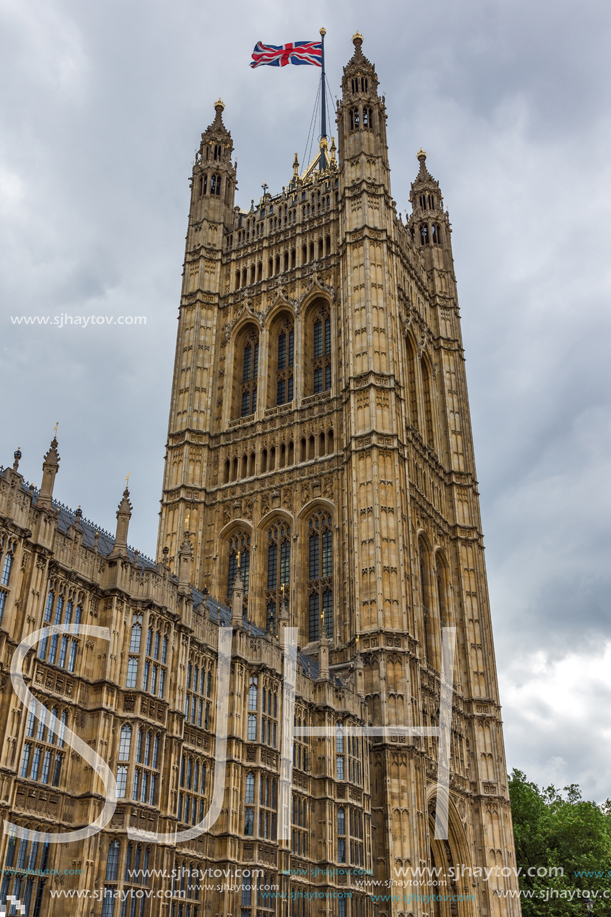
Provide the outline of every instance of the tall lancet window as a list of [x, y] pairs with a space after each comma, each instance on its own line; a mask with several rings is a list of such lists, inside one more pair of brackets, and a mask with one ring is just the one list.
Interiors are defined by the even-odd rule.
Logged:
[[417, 429], [419, 428], [418, 407], [418, 398], [416, 386], [416, 375], [415, 352], [413, 343], [408, 335], [406, 342], [407, 395], [407, 400], [410, 424]]
[[329, 390], [331, 386], [331, 322], [329, 314], [325, 308], [315, 314], [313, 326], [313, 348], [312, 353], [313, 365], [313, 394]]
[[429, 585], [429, 573], [430, 567], [428, 551], [423, 541], [419, 539], [420, 573], [420, 580], [422, 607], [423, 631], [423, 648], [425, 661], [430, 665], [435, 666], [434, 621]]
[[267, 548], [267, 578], [266, 601], [266, 630], [272, 633], [277, 633], [280, 609], [283, 598], [288, 601], [288, 589], [290, 578], [290, 556], [291, 534], [290, 526], [283, 522], [274, 524], [268, 529]]
[[434, 435], [433, 408], [431, 374], [429, 364], [425, 356], [421, 362], [421, 371], [423, 387], [423, 394], [425, 414], [424, 434], [428, 445], [434, 448]]
[[280, 328], [277, 344], [276, 398], [276, 404], [280, 405], [292, 402], [294, 383], [293, 377], [294, 355], [294, 330], [292, 322], [287, 321]]
[[331, 516], [325, 510], [314, 513], [310, 518], [308, 524], [309, 541], [308, 546], [308, 590], [309, 640], [313, 641], [319, 639], [323, 626], [327, 637], [333, 637], [333, 541]]
[[244, 610], [247, 611], [247, 605], [249, 582], [250, 556], [250, 536], [247, 531], [239, 530], [233, 533], [229, 541], [228, 571], [227, 588], [227, 601], [231, 603], [233, 588], [237, 573], [239, 567], [244, 590]]
[[447, 580], [445, 563], [442, 561], [440, 553], [436, 557], [436, 574], [437, 596], [439, 612], [439, 616], [442, 627], [450, 626], [450, 620], [448, 612], [448, 600]]
[[257, 405], [257, 386], [259, 345], [257, 334], [253, 329], [242, 343], [240, 406], [240, 416], [244, 417], [255, 413]]

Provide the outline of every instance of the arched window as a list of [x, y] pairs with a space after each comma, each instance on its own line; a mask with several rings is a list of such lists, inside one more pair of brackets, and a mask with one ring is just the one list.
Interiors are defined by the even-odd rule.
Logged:
[[249, 772], [246, 777], [245, 796], [245, 804], [254, 804], [255, 790], [255, 778], [253, 773]]
[[350, 125], [350, 129], [351, 131], [359, 129], [360, 125], [360, 119], [359, 110], [357, 107], [350, 109], [349, 113]]
[[257, 710], [258, 686], [257, 688], [258, 681], [257, 676], [250, 676], [249, 683], [248, 710], [256, 712]]
[[425, 414], [425, 427], [424, 432], [427, 444], [434, 448], [434, 435], [433, 412], [431, 376], [428, 361], [425, 356], [421, 361], [421, 369], [423, 388], [423, 394]]
[[242, 530], [239, 530], [231, 535], [229, 542], [228, 576], [227, 599], [231, 602], [234, 584], [239, 566], [244, 589], [244, 609], [246, 612], [247, 606], [248, 589], [249, 581], [250, 555], [250, 535]]
[[127, 761], [129, 758], [131, 745], [132, 731], [132, 727], [126, 723], [121, 730], [119, 751], [118, 758], [119, 761]]
[[140, 644], [142, 629], [141, 623], [137, 619], [133, 625], [132, 624], [129, 652], [137, 654], [140, 650]]
[[212, 175], [210, 183], [210, 194], [220, 196], [221, 190], [221, 175]]
[[429, 235], [428, 224], [424, 223], [420, 227], [421, 244], [424, 245], [428, 244], [429, 239]]
[[426, 663], [435, 666], [435, 641], [433, 610], [431, 604], [431, 600], [429, 588], [429, 574], [430, 568], [428, 551], [422, 539], [419, 539], [420, 577], [420, 583], [422, 606], [423, 630], [423, 644], [424, 656]]
[[204, 196], [207, 192], [207, 181], [208, 177], [206, 173], [200, 177], [199, 186], [199, 192], [200, 196]]
[[48, 593], [45, 608], [44, 620], [49, 621], [51, 620], [53, 605], [55, 597], [54, 593], [51, 589]]
[[308, 585], [309, 641], [319, 640], [322, 622], [327, 637], [333, 637], [333, 541], [331, 516], [325, 511], [318, 511], [311, 516], [308, 523], [309, 536], [308, 549]]
[[277, 342], [276, 398], [276, 404], [280, 405], [292, 402], [293, 398], [294, 334], [294, 329], [292, 321], [287, 319], [280, 327]]
[[253, 328], [242, 341], [238, 370], [241, 374], [239, 416], [245, 417], [255, 413], [257, 405], [257, 386], [259, 345], [257, 332]]
[[139, 657], [142, 629], [142, 615], [137, 614], [133, 616], [133, 620], [130, 638], [130, 643], [126, 683], [126, 687], [133, 688], [137, 686], [138, 671], [139, 665]]
[[346, 832], [345, 817], [345, 810], [339, 807], [337, 815], [338, 852], [338, 862], [342, 863], [346, 863], [346, 843], [345, 836]]
[[448, 609], [447, 578], [446, 567], [439, 553], [436, 556], [436, 575], [437, 597], [439, 612], [439, 616], [442, 626], [449, 626], [450, 623]]
[[[52, 720], [49, 725], [48, 734], [47, 740], [49, 744], [55, 744], [56, 736], [54, 730], [54, 721]], [[51, 712], [53, 717], [58, 718], [59, 714], [59, 711], [57, 707], [53, 707]], [[32, 733], [28, 731], [27, 734], [31, 735]], [[28, 725], [29, 727], [29, 720]]]
[[272, 524], [268, 530], [267, 583], [266, 598], [266, 630], [276, 634], [279, 617], [280, 607], [283, 597], [288, 597], [287, 593], [290, 577], [290, 555], [291, 533], [290, 526], [283, 522]]
[[259, 807], [259, 837], [269, 840], [276, 840], [276, 834], [277, 785], [274, 779], [262, 774], [260, 778]]
[[13, 562], [13, 555], [11, 552], [7, 552], [4, 562], [2, 570], [2, 574], [0, 579], [0, 583], [4, 586], [8, 586]]
[[65, 743], [65, 733], [68, 721], [68, 711], [63, 709], [61, 717], [61, 723], [59, 728], [57, 745], [59, 747], [63, 747]]
[[115, 840], [110, 843], [108, 848], [107, 863], [105, 878], [105, 881], [117, 881], [120, 851], [120, 844], [118, 840]]
[[413, 343], [408, 335], [406, 342], [407, 386], [407, 404], [410, 424], [417, 429], [419, 428], [418, 413], [418, 401], [416, 385], [416, 375], [415, 352]]
[[310, 381], [308, 394], [314, 394], [330, 390], [331, 386], [331, 322], [328, 309], [324, 303], [312, 316], [311, 333], [311, 338], [308, 343], [311, 349], [307, 355], [311, 368]]
[[372, 123], [372, 109], [369, 107], [363, 107], [363, 128], [372, 128], [373, 124]]

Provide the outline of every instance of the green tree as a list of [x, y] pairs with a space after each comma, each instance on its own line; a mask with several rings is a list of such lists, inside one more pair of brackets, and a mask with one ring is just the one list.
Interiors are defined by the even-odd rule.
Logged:
[[587, 891], [591, 893], [594, 915], [611, 915], [611, 800], [602, 805], [583, 800], [578, 786], [573, 784], [560, 791], [552, 786], [542, 789], [527, 780], [523, 773], [514, 769], [509, 780], [517, 864], [521, 868], [520, 883], [523, 917], [566, 917], [587, 914]]

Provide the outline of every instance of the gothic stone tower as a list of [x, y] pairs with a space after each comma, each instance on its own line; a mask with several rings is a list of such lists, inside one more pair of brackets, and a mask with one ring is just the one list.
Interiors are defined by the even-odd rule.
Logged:
[[[361, 668], [370, 724], [434, 725], [438, 722], [442, 626], [457, 627], [452, 727], [450, 828], [448, 842], [434, 840], [436, 739], [373, 739], [370, 745], [372, 815], [370, 844], [375, 881], [397, 880], [400, 868], [467, 866], [444, 890], [475, 899], [456, 902], [380, 901], [373, 906], [377, 915], [519, 915], [519, 904], [494, 892], [518, 887], [500, 872], [515, 865], [497, 682], [449, 219], [438, 184], [427, 171], [425, 152], [411, 193], [412, 216], [403, 224], [391, 195], [384, 98], [379, 96], [376, 71], [361, 51], [362, 37], [355, 35], [353, 56], [345, 68], [337, 111], [338, 150], [322, 141], [319, 157], [301, 174], [296, 160], [289, 184], [245, 211], [234, 205], [236, 170], [219, 100], [214, 121], [204, 133], [194, 167], [172, 394], [158, 548], [177, 570], [179, 545], [188, 531], [193, 544], [190, 583], [223, 601], [231, 600], [238, 567], [244, 587], [243, 618], [274, 637], [284, 594], [304, 654], [318, 655], [328, 638], [331, 673], [341, 676]], [[473, 867], [493, 869], [489, 882], [469, 873]]]

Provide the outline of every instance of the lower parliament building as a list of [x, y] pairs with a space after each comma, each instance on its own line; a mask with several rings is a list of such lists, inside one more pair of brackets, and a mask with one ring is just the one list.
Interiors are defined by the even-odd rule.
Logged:
[[[236, 168], [220, 99], [194, 162], [156, 561], [127, 545], [132, 505], [125, 489], [112, 536], [54, 497], [60, 459], [56, 437], [44, 457], [41, 487], [23, 481], [20, 450], [0, 473], [0, 802], [2, 816], [0, 912], [38, 917], [456, 917], [520, 917], [514, 847], [449, 216], [422, 150], [411, 194], [412, 215], [404, 223], [391, 196], [384, 99], [357, 33], [336, 111], [337, 141], [323, 137], [315, 160], [302, 171], [296, 157], [288, 184], [244, 210], [235, 205]], [[436, 832], [443, 628], [456, 635], [448, 732], [449, 796], [446, 837]], [[287, 688], [288, 634], [294, 634], [294, 698]], [[287, 746], [291, 773], [288, 799], [281, 794]], [[227, 683], [221, 677], [221, 643], [229, 639]]]

